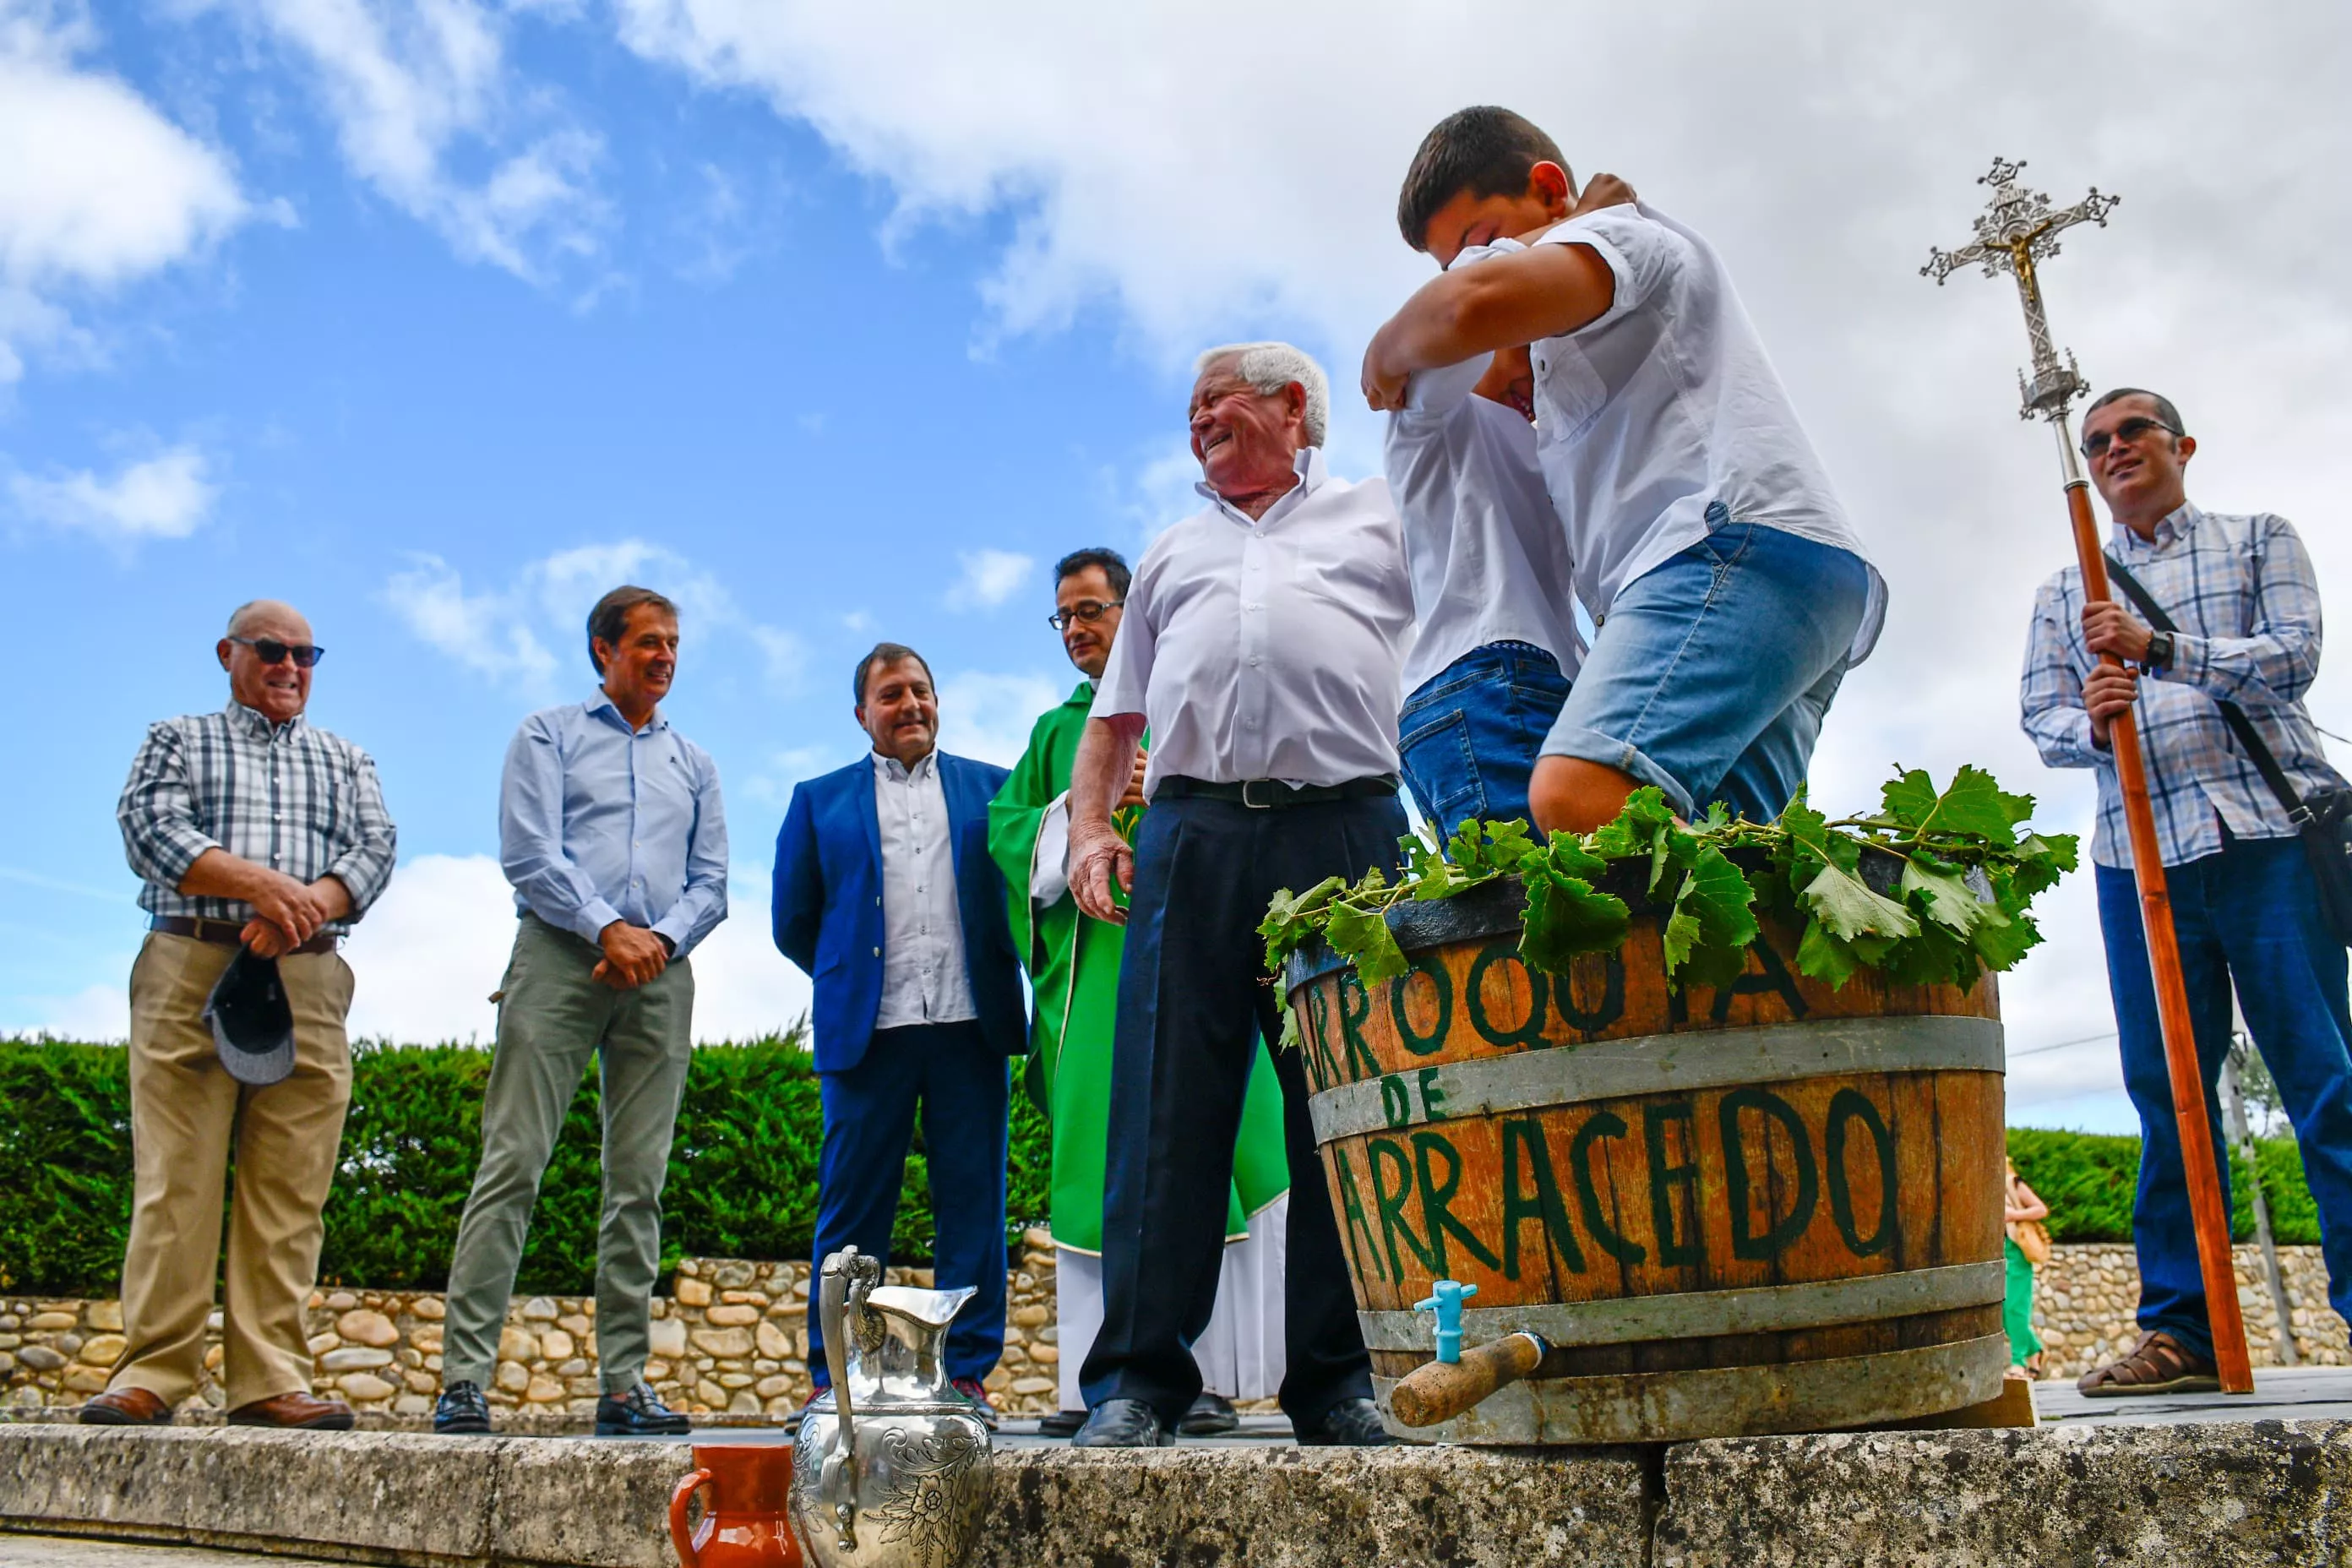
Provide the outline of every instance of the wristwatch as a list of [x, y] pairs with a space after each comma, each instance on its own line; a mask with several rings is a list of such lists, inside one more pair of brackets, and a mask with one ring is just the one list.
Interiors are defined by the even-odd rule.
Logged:
[[2155, 631], [2150, 634], [2148, 644], [2142, 661], [2143, 668], [2149, 670], [2161, 670], [2170, 668], [2174, 656], [2174, 637], [2169, 632]]

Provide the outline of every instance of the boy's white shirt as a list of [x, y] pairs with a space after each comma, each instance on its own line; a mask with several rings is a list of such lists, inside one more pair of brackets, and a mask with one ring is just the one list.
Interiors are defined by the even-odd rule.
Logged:
[[[1550, 653], [1572, 679], [1586, 651], [1569, 601], [1573, 586], [1568, 538], [1547, 490], [1533, 426], [1515, 410], [1474, 393], [1492, 357], [1482, 355], [1462, 364], [1416, 373], [1409, 380], [1405, 407], [1390, 414], [1384, 445], [1384, 468], [1402, 522], [1418, 633], [1402, 678], [1408, 695], [1475, 648], [1507, 640], [1531, 644]], [[1464, 251], [1453, 264], [1455, 268], [1522, 246], [1509, 239]]]
[[1609, 268], [1615, 284], [1609, 310], [1580, 329], [1533, 343], [1539, 464], [1570, 541], [1578, 593], [1598, 621], [1624, 585], [1705, 538], [1707, 504], [1720, 500], [1734, 520], [1765, 525], [1851, 552], [1870, 565], [1871, 595], [1849, 656], [1857, 664], [1870, 653], [1885, 619], [1885, 586], [1812, 448], [1721, 260], [1703, 238], [1646, 205], [1612, 206], [1568, 219], [1536, 243], [1587, 245]]

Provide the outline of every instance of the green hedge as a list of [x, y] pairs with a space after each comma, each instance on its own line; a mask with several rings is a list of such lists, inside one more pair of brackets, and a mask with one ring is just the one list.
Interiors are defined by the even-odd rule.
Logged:
[[[2060, 1242], [2112, 1242], [2131, 1240], [2131, 1216], [2142, 1145], [2138, 1137], [2015, 1128], [2007, 1132], [2009, 1152], [2021, 1176], [2053, 1209], [2048, 1224], [2054, 1240]], [[2315, 1245], [2320, 1240], [2317, 1212], [2305, 1180], [2300, 1151], [2292, 1136], [2256, 1140], [2257, 1162], [2276, 1240], [2281, 1245]], [[2233, 1231], [2238, 1240], [2251, 1240], [2254, 1235], [2252, 1191], [2242, 1169], [2233, 1173]]]
[[[105, 1296], [117, 1290], [132, 1186], [125, 1050], [121, 1047], [0, 1038], [0, 1288], [29, 1294]], [[355, 1050], [353, 1097], [327, 1216], [321, 1279], [382, 1289], [440, 1288], [478, 1153], [480, 1105], [490, 1057], [477, 1047], [366, 1045]], [[811, 1060], [796, 1035], [697, 1050], [688, 1074], [664, 1200], [665, 1265], [687, 1256], [804, 1258], [812, 1242], [822, 1118]], [[585, 1294], [592, 1290], [599, 1202], [599, 1101], [593, 1072], [574, 1101], [541, 1192], [518, 1288], [533, 1293]], [[1046, 1216], [1048, 1133], [1036, 1110], [1014, 1092], [1007, 1215], [1014, 1230]], [[919, 1132], [893, 1240], [894, 1261], [927, 1261], [932, 1231], [927, 1172]]]

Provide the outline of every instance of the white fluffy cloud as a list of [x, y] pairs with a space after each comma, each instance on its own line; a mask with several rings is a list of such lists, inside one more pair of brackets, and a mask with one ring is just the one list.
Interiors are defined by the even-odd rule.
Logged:
[[247, 216], [248, 207], [226, 157], [169, 120], [125, 83], [82, 62], [99, 37], [83, 9], [67, 0], [0, 0], [0, 384], [22, 374], [24, 350], [69, 336], [73, 329], [66, 302], [79, 292], [111, 288], [173, 263], [200, 249]]
[[992, 548], [957, 553], [962, 574], [945, 597], [950, 608], [992, 608], [1001, 605], [1024, 585], [1037, 563], [1030, 555]]
[[1060, 704], [1077, 679], [1074, 672], [1066, 678], [1032, 671], [1013, 673], [967, 671], [950, 674], [941, 680], [940, 689], [940, 747], [950, 752], [1009, 766], [1025, 751], [1033, 726], [1041, 713]]
[[[404, 860], [385, 894], [358, 926], [344, 951], [358, 981], [350, 1029], [354, 1037], [410, 1042], [467, 1041], [487, 1045], [495, 1037], [496, 1016], [488, 996], [499, 988], [513, 939], [515, 918], [512, 891], [492, 857], [427, 855]], [[730, 917], [692, 955], [696, 983], [695, 1035], [701, 1041], [749, 1038], [783, 1031], [806, 1012], [811, 990], [804, 976], [775, 951], [768, 934], [766, 882], [755, 877], [730, 888]]]
[[602, 138], [571, 120], [544, 85], [520, 81], [506, 61], [509, 7], [459, 0], [227, 0], [230, 11], [302, 63], [336, 127], [340, 149], [353, 172], [400, 209], [440, 232], [459, 254], [538, 282], [551, 278], [565, 260], [593, 255], [607, 214], [592, 179], [603, 153]]
[[519, 622], [513, 595], [498, 592], [468, 594], [458, 573], [439, 556], [419, 554], [410, 568], [389, 578], [381, 598], [422, 641], [494, 682], [534, 697], [551, 690], [557, 668], [555, 658], [530, 625]]
[[7, 485], [17, 508], [27, 516], [53, 526], [89, 532], [121, 546], [144, 539], [186, 538], [206, 520], [217, 493], [205, 452], [194, 445], [182, 444], [142, 460], [127, 463], [109, 477], [84, 468], [47, 477], [11, 474]]
[[[937, 216], [1009, 216], [1011, 236], [982, 290], [982, 336], [1055, 327], [1108, 303], [1174, 384], [1191, 350], [1232, 335], [1292, 335], [1325, 356], [1343, 390], [1370, 329], [1429, 270], [1394, 232], [1396, 186], [1413, 145], [1437, 117], [1469, 101], [1508, 102], [1551, 129], [1580, 169], [1612, 168], [1721, 248], [1895, 594], [1881, 651], [1849, 680], [1813, 769], [1819, 799], [1863, 805], [1895, 760], [1945, 773], [1970, 760], [2044, 797], [2046, 822], [2088, 831], [2089, 779], [2046, 773], [2016, 730], [2014, 678], [2034, 584], [2071, 557], [2047, 436], [2016, 423], [2010, 372], [2025, 355], [2012, 289], [1969, 274], [1939, 291], [1916, 275], [1931, 244], [1963, 240], [1984, 193], [1971, 183], [1996, 151], [2032, 158], [2027, 178], [2067, 203], [2092, 183], [2126, 196], [2111, 229], [2071, 238], [2045, 279], [2058, 331], [2095, 380], [2165, 388], [2204, 439], [2192, 492], [2215, 508], [2278, 510], [2301, 521], [2326, 582], [2352, 582], [2352, 539], [2331, 522], [2352, 477], [2352, 394], [2340, 371], [2352, 334], [2339, 258], [2352, 241], [2352, 185], [2326, 174], [2352, 154], [2352, 121], [2337, 88], [2352, 61], [2352, 32], [2328, 6], [2250, 8], [2146, 0], [2129, 16], [2002, 0], [1967, 15], [1833, 0], [1796, 13], [1730, 4], [1617, 8], [1493, 0], [1434, 11], [1406, 0], [1323, 0], [1252, 12], [1246, 42], [1176, 5], [824, 5], [811, 0], [620, 0], [625, 40], [701, 83], [751, 92], [818, 130], [849, 163], [895, 191], [898, 226]], [[2052, 901], [2049, 942], [2004, 988], [2013, 1043], [2022, 1048], [2111, 1027], [2086, 877]], [[2056, 1103], [2117, 1082], [2111, 1046], [2021, 1059], [2011, 1096]], [[1183, 507], [1181, 465], [1160, 459], [1129, 483], [1145, 530]], [[1334, 460], [1360, 472], [1377, 430], [1353, 396], [1335, 410]], [[2324, 679], [2314, 703], [2332, 728], [2352, 726], [2342, 682]], [[2194, 83], [2195, 111], [2149, 83]], [[2074, 62], [2056, 89], [2046, 62]]]

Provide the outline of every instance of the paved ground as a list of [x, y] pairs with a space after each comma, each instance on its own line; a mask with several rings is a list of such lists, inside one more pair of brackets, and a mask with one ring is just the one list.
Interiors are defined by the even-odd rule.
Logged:
[[349, 1568], [318, 1559], [230, 1552], [194, 1547], [158, 1547], [88, 1538], [19, 1535], [0, 1532], [0, 1568]]

